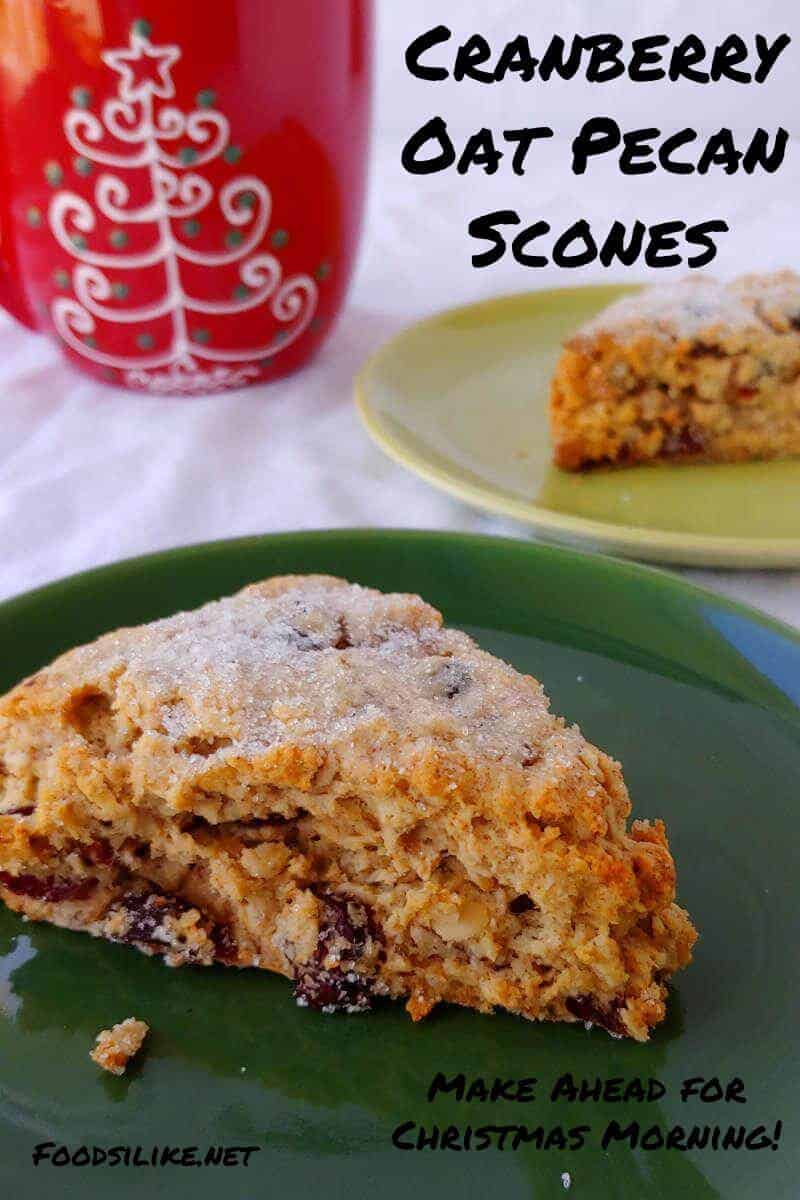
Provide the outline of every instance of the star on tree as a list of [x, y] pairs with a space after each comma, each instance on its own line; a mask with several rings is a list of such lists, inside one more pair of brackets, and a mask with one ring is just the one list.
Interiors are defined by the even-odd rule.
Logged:
[[152, 44], [147, 36], [134, 27], [131, 31], [129, 48], [104, 51], [102, 57], [106, 64], [121, 76], [118, 92], [121, 99], [129, 103], [136, 103], [144, 100], [149, 96], [170, 100], [175, 94], [175, 87], [171, 75], [171, 69], [180, 56], [179, 48], [173, 45], [157, 46]]

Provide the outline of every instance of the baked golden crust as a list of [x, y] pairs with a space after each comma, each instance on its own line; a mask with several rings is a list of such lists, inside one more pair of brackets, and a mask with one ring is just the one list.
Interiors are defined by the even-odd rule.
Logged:
[[323, 576], [269, 579], [225, 600], [138, 629], [118, 631], [70, 652], [0, 700], [0, 899], [26, 915], [128, 942], [175, 965], [223, 962], [278, 971], [294, 979], [298, 1000], [325, 1009], [363, 1010], [377, 993], [405, 997], [415, 1019], [444, 999], [488, 1011], [498, 1004], [529, 1017], [591, 1021], [640, 1039], [665, 1015], [666, 978], [689, 960], [695, 933], [687, 915], [674, 904], [675, 874], [662, 823], [625, 825], [631, 807], [618, 765], [551, 713], [541, 685], [480, 650], [464, 633], [443, 628], [440, 615], [416, 596], [386, 595]]
[[704, 278], [653, 288], [618, 301], [581, 329], [566, 345], [552, 382], [551, 421], [556, 465], [571, 471], [602, 464], [630, 464], [658, 459], [676, 461], [738, 461], [800, 455], [800, 278], [789, 270], [766, 276], [747, 276], [727, 286]]

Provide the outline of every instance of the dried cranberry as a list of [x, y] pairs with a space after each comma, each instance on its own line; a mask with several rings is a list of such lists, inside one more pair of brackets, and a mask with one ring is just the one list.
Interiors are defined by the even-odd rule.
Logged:
[[54, 903], [72, 900], [84, 900], [90, 895], [96, 886], [97, 881], [92, 879], [70, 881], [53, 876], [38, 877], [28, 874], [16, 876], [0, 871], [0, 884], [13, 894]]
[[344, 650], [352, 647], [353, 645], [347, 625], [344, 616], [340, 616], [337, 623], [338, 631], [338, 637], [332, 644], [334, 649], [339, 650]]
[[[154, 889], [146, 892], [128, 894], [115, 903], [107, 915], [122, 914], [126, 919], [124, 930], [112, 935], [114, 940], [156, 952], [164, 953], [178, 950], [185, 962], [205, 961], [197, 947], [188, 942], [179, 929], [172, 928], [167, 922], [178, 922], [187, 912], [197, 912], [197, 908], [179, 896], [166, 895]], [[216, 956], [220, 961], [237, 961], [237, 946], [231, 930], [223, 924], [218, 925], [200, 912], [201, 921], [196, 928], [203, 930], [215, 946]]]
[[371, 913], [362, 902], [324, 892], [320, 897], [322, 908], [317, 948], [313, 960], [298, 967], [294, 992], [297, 1003], [329, 1013], [341, 1011], [352, 1013], [370, 1011], [375, 993], [374, 980], [362, 972], [364, 964], [372, 971], [384, 955], [381, 936]]
[[354, 972], [343, 972], [336, 970], [324, 970], [312, 963], [301, 970], [295, 981], [294, 996], [300, 1007], [310, 1007], [326, 1013], [345, 1012], [352, 1014], [371, 1010], [374, 995], [369, 979]]
[[234, 935], [229, 925], [224, 924], [216, 924], [213, 929], [211, 935], [215, 950], [215, 956], [218, 961], [231, 964], [237, 961], [238, 955], [238, 946]]
[[369, 941], [376, 938], [375, 927], [370, 913], [362, 903], [345, 897], [339, 897], [326, 893], [323, 897], [323, 917], [320, 928], [318, 954], [323, 956], [332, 951], [343, 961], [355, 962], [362, 956]]
[[26, 817], [33, 814], [35, 810], [35, 806], [32, 805], [28, 806], [24, 806], [10, 810], [4, 814], [0, 814], [0, 815], [15, 816], [22, 816]]
[[509, 903], [509, 911], [514, 915], [521, 915], [536, 909], [536, 905], [527, 894], [522, 894]]
[[727, 358], [728, 356], [725, 351], [718, 346], [700, 342], [696, 342], [689, 351], [689, 357], [694, 358], [709, 358], [719, 360]]
[[180, 752], [199, 757], [209, 757], [233, 745], [231, 737], [209, 734], [204, 736], [195, 735], [186, 738], [178, 744], [177, 748]]
[[114, 860], [114, 852], [112, 846], [106, 841], [102, 839], [97, 839], [85, 848], [84, 854], [92, 863], [100, 865], [110, 865]]
[[678, 431], [667, 436], [664, 443], [664, 450], [665, 454], [678, 457], [700, 454], [704, 452], [705, 446], [702, 436], [698, 432], [687, 426]]
[[584, 995], [569, 997], [566, 1002], [566, 1006], [569, 1012], [579, 1020], [585, 1023], [600, 1026], [610, 1033], [619, 1036], [625, 1035], [626, 1031], [618, 1015], [623, 1005], [623, 1000], [619, 998], [615, 999], [609, 1007], [604, 1009], [597, 1005], [593, 999]]
[[166, 918], [179, 918], [192, 907], [188, 903], [176, 897], [167, 897], [156, 892], [130, 894], [121, 900], [120, 906], [128, 918], [127, 928], [118, 940], [129, 943], [142, 943], [149, 944], [158, 940], [156, 936], [162, 929]]

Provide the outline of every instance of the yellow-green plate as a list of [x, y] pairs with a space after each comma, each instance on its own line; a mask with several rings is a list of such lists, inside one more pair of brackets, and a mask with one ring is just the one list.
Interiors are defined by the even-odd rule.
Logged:
[[449, 311], [414, 326], [385, 346], [366, 364], [357, 381], [357, 401], [368, 432], [387, 453], [428, 481], [474, 505], [527, 522], [543, 537], [650, 561], [729, 567], [784, 567], [800, 565], [800, 461], [722, 465], [657, 465], [573, 475], [552, 467], [547, 410], [549, 382], [565, 337], [610, 302], [635, 289], [621, 286], [595, 286], [524, 293]]

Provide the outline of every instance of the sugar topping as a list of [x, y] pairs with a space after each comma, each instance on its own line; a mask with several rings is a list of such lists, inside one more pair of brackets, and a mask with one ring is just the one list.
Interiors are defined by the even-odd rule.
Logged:
[[776, 331], [775, 313], [786, 319], [800, 314], [800, 277], [788, 270], [764, 276], [747, 276], [728, 284], [708, 278], [691, 278], [674, 283], [655, 286], [625, 297], [611, 305], [582, 327], [579, 336], [595, 336], [604, 332], [654, 330], [679, 338], [693, 338], [719, 331], [767, 330]]
[[267, 581], [233, 596], [134, 630], [123, 630], [63, 656], [52, 670], [103, 688], [112, 680], [121, 702], [141, 713], [141, 723], [190, 746], [195, 738], [200, 755], [255, 755], [283, 742], [320, 744], [370, 738], [379, 743], [386, 731], [419, 747], [424, 742], [530, 769], [539, 766], [546, 753], [549, 766], [569, 765], [583, 742], [578, 731], [566, 729], [551, 715], [541, 685], [479, 649], [463, 632], [442, 628], [440, 615], [416, 596], [384, 594], [337, 580], [314, 576]]

